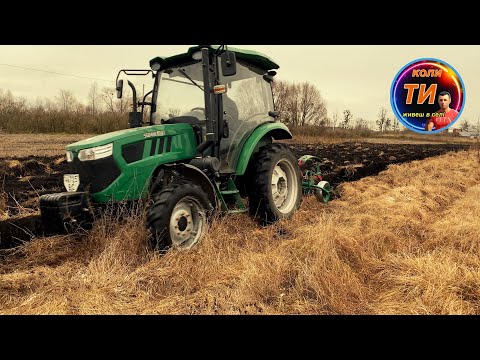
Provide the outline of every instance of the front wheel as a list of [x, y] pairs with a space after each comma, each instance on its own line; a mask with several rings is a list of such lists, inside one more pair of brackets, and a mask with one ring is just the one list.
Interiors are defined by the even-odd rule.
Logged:
[[261, 149], [253, 165], [256, 177], [253, 189], [250, 190], [249, 199], [249, 208], [252, 215], [258, 217], [265, 223], [271, 223], [280, 219], [289, 217], [293, 215], [301, 204], [302, 197], [301, 176], [297, 160], [291, 151], [285, 144], [274, 143], [265, 146]]
[[181, 181], [183, 182], [170, 184], [164, 188], [155, 195], [153, 204], [149, 207], [147, 215], [147, 225], [151, 231], [151, 244], [153, 248], [164, 251], [171, 247], [176, 247], [183, 250], [189, 249], [197, 243], [203, 234], [206, 224], [206, 220], [209, 213], [213, 208], [205, 193], [200, 186], [186, 181]]

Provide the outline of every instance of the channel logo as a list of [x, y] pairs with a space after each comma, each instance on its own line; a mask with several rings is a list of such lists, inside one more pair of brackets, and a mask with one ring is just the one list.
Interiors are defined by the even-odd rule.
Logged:
[[393, 112], [400, 122], [410, 130], [420, 133], [429, 134], [444, 131], [454, 124], [459, 118], [465, 106], [465, 87], [462, 79], [456, 70], [444, 61], [432, 58], [424, 58], [415, 60], [404, 66], [396, 75], [391, 86], [390, 99]]

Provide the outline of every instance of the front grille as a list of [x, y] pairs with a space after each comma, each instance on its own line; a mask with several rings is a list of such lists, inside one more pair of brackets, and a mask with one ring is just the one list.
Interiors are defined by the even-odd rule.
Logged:
[[89, 161], [80, 161], [76, 156], [73, 161], [69, 163], [70, 172], [74, 174], [80, 174], [80, 189], [84, 191], [88, 191], [91, 193], [97, 193], [107, 188], [121, 173], [121, 172], [114, 160], [113, 156], [109, 156], [109, 157], [97, 160]]

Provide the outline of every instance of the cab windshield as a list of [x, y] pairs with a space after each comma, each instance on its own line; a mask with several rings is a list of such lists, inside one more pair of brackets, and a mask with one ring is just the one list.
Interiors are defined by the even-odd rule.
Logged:
[[201, 62], [198, 62], [171, 68], [165, 70], [158, 74], [158, 86], [157, 105], [156, 112], [154, 116], [154, 123], [159, 124], [163, 120], [167, 120], [170, 118], [183, 115], [190, 115], [199, 117], [205, 119], [204, 110], [203, 75]]

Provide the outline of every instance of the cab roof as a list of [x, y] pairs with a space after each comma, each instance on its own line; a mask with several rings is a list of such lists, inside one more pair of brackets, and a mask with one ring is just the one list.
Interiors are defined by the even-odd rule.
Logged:
[[[235, 53], [237, 60], [239, 60], [268, 71], [274, 69], [278, 69], [280, 66], [269, 57], [259, 52], [251, 50], [228, 47], [228, 50]], [[164, 70], [168, 68], [192, 62], [192, 54], [204, 47], [208, 47], [212, 53], [221, 46], [214, 45], [210, 46], [201, 45], [195, 46], [189, 48], [186, 53], [179, 54], [168, 57], [157, 57], [151, 60], [150, 61], [150, 66], [155, 62], [159, 62], [161, 66], [160, 70]], [[224, 48], [220, 53], [226, 52]]]

